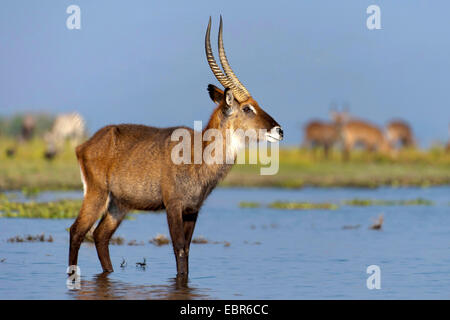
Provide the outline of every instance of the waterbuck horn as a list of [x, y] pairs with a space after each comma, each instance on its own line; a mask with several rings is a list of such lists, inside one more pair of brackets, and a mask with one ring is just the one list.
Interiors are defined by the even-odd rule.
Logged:
[[242, 84], [236, 76], [232, 70], [225, 55], [225, 51], [223, 47], [222, 26], [222, 18], [221, 16], [219, 35], [219, 55], [222, 66], [225, 72], [226, 73], [222, 72], [215, 59], [211, 47], [210, 40], [211, 18], [210, 17], [205, 38], [205, 50], [208, 63], [213, 73], [217, 79], [225, 88], [229, 88], [232, 90], [233, 94], [240, 103], [248, 99], [250, 95], [246, 88]]
[[219, 82], [226, 88], [228, 87], [231, 88], [235, 87], [231, 80], [226, 76], [224, 74], [216, 62], [211, 48], [210, 37], [211, 21], [211, 17], [210, 17], [206, 34], [205, 39], [205, 50], [208, 63], [213, 73]]
[[249, 92], [245, 87], [239, 80], [237, 76], [234, 73], [227, 59], [223, 43], [223, 28], [222, 15], [220, 18], [220, 23], [218, 41], [219, 53], [219, 57], [223, 68], [228, 78], [232, 80], [232, 81], [236, 86], [238, 90], [233, 90], [233, 93], [240, 102], [247, 100], [250, 96]]

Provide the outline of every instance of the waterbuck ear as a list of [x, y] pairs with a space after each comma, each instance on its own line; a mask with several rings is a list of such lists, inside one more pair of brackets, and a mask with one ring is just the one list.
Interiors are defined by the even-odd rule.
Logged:
[[218, 104], [222, 101], [224, 94], [224, 92], [215, 86], [211, 84], [209, 84], [207, 88], [210, 98], [217, 104]]
[[233, 105], [234, 100], [234, 96], [230, 88], [226, 88], [224, 94], [225, 98], [225, 102], [227, 106], [231, 108]]

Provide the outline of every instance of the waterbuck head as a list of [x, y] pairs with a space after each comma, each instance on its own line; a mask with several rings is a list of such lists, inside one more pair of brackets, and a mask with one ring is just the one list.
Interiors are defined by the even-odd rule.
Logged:
[[350, 119], [350, 115], [348, 111], [346, 110], [340, 112], [333, 109], [331, 109], [330, 112], [330, 116], [333, 121], [336, 125], [341, 126], [348, 122]]
[[240, 129], [244, 131], [253, 130], [258, 133], [255, 137], [257, 141], [266, 140], [270, 142], [274, 142], [282, 140], [283, 134], [281, 127], [271, 116], [266, 113], [252, 97], [248, 91], [239, 80], [231, 68], [226, 56], [223, 44], [222, 21], [221, 16], [218, 40], [219, 56], [223, 72], [216, 62], [211, 47], [210, 40], [211, 18], [209, 20], [205, 38], [205, 46], [206, 56], [210, 67], [216, 78], [223, 86], [226, 89], [223, 91], [211, 84], [207, 87], [211, 98], [218, 106], [216, 111], [221, 113], [224, 128], [235, 130]]

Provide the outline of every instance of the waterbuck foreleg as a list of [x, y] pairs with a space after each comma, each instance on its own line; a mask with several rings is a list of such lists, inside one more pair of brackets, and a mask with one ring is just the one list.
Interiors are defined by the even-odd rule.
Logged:
[[97, 251], [98, 256], [104, 272], [113, 272], [112, 264], [110, 259], [109, 248], [109, 242], [112, 236], [121, 223], [127, 212], [122, 208], [112, 199], [110, 202], [108, 209], [97, 227], [94, 232], [94, 239]]
[[166, 206], [168, 224], [176, 260], [177, 268], [177, 275], [187, 275], [188, 269], [187, 254], [185, 250], [185, 236], [183, 224], [182, 211], [181, 205], [178, 203], [171, 203]]
[[184, 235], [185, 237], [185, 252], [186, 256], [187, 274], [189, 270], [189, 253], [190, 245], [196, 222], [198, 214], [198, 212], [193, 212], [195, 213], [184, 213], [183, 216]]
[[345, 161], [349, 161], [350, 159], [350, 151], [351, 151], [353, 147], [353, 144], [354, 143], [345, 141], [344, 143], [343, 152], [343, 160]]

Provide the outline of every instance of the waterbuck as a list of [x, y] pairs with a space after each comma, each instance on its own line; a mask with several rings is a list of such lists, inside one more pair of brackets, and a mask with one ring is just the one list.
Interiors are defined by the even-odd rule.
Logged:
[[363, 146], [367, 151], [378, 151], [382, 153], [389, 153], [391, 149], [388, 141], [381, 130], [376, 126], [364, 120], [353, 119], [348, 121], [342, 126], [341, 133], [341, 137], [344, 147], [344, 159], [348, 161], [350, 151], [358, 144]]
[[[188, 275], [189, 247], [199, 211], [205, 199], [233, 166], [224, 161], [220, 164], [195, 163], [175, 165], [171, 158], [171, 151], [178, 141], [173, 141], [172, 134], [176, 129], [185, 129], [193, 136], [199, 133], [185, 127], [158, 128], [141, 125], [124, 124], [106, 126], [98, 131], [87, 141], [76, 148], [76, 153], [81, 170], [81, 174], [85, 192], [82, 207], [70, 230], [69, 266], [76, 265], [80, 246], [87, 232], [101, 215], [104, 215], [93, 233], [98, 256], [104, 272], [112, 272], [113, 268], [110, 258], [108, 244], [111, 237], [129, 210], [154, 210], [165, 209], [176, 262], [178, 275]], [[210, 98], [217, 104], [204, 131], [214, 129], [222, 132], [225, 139], [227, 129], [246, 129], [267, 130], [265, 135], [256, 137], [257, 141], [265, 139], [272, 142], [282, 140], [283, 134], [280, 125], [259, 106], [233, 72], [226, 58], [223, 42], [221, 17], [218, 40], [219, 54], [223, 72], [214, 59], [210, 43], [211, 17], [205, 35], [205, 47], [207, 60], [212, 71], [225, 90], [223, 91], [212, 85], [208, 86]], [[235, 160], [238, 147], [246, 144], [242, 141], [233, 141], [230, 145], [225, 144], [227, 154], [232, 153]], [[212, 142], [203, 140], [201, 147], [202, 151]]]
[[312, 148], [317, 147], [323, 147], [324, 151], [324, 157], [328, 158], [330, 149], [335, 143], [339, 142], [342, 125], [346, 122], [347, 118], [347, 112], [339, 112], [331, 111], [330, 114], [333, 120], [332, 122], [326, 122], [318, 120], [314, 120], [307, 123], [304, 129], [304, 140], [303, 145]]
[[386, 135], [391, 147], [396, 147], [398, 146], [404, 148], [411, 147], [415, 147], [415, 140], [413, 136], [412, 130], [408, 123], [404, 121], [400, 120], [394, 120], [389, 122], [386, 128]]
[[65, 142], [69, 139], [71, 145], [75, 146], [82, 142], [86, 134], [86, 128], [85, 121], [81, 115], [75, 112], [71, 113], [58, 115], [54, 121], [51, 130], [44, 134], [44, 139], [46, 143], [46, 149], [44, 155], [45, 159], [53, 159], [63, 147]]
[[324, 151], [324, 157], [328, 158], [330, 148], [338, 141], [339, 135], [339, 131], [334, 123], [329, 123], [318, 120], [314, 120], [307, 123], [304, 129], [304, 140], [303, 145], [312, 148], [319, 147], [323, 147]]

